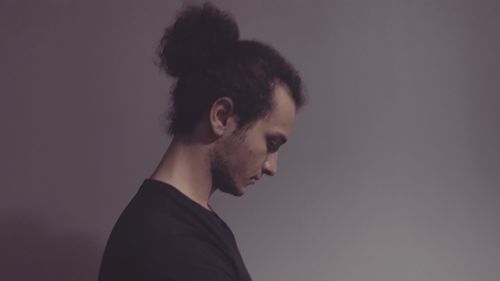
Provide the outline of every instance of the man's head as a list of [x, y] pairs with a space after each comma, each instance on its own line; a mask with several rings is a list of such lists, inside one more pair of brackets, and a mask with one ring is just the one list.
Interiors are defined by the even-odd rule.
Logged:
[[217, 140], [211, 148], [209, 157], [213, 181], [213, 185], [224, 192], [239, 196], [243, 194], [248, 186], [254, 183], [264, 174], [272, 176], [277, 173], [278, 163], [278, 151], [281, 145], [285, 143], [290, 135], [296, 112], [296, 106], [290, 95], [288, 87], [281, 83], [276, 83], [273, 87], [273, 107], [267, 115], [249, 124], [243, 128], [238, 128], [238, 117], [231, 112], [232, 104], [230, 100], [221, 99], [215, 102], [209, 115], [212, 132], [217, 136]]
[[[214, 140], [210, 152], [210, 163], [215, 187], [232, 194], [241, 195], [244, 187], [265, 173], [271, 175], [276, 172], [277, 158], [276, 150], [290, 132], [296, 110], [300, 108], [304, 102], [301, 87], [301, 80], [296, 70], [275, 50], [269, 46], [254, 40], [240, 40], [237, 24], [230, 15], [219, 10], [210, 4], [205, 4], [200, 7], [188, 7], [177, 18], [174, 24], [167, 29], [161, 41], [159, 50], [160, 66], [169, 74], [177, 79], [172, 91], [172, 106], [169, 117], [171, 122], [168, 131], [172, 136], [188, 136], [194, 134], [201, 124], [208, 126]], [[221, 124], [225, 126], [223, 132], [219, 131]]]

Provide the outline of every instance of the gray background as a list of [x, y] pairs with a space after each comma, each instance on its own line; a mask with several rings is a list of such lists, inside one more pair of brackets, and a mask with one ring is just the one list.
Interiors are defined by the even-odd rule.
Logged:
[[[215, 1], [220, 7], [231, 11], [238, 21], [243, 38], [255, 38], [274, 45], [300, 69], [311, 101], [299, 114], [290, 142], [281, 150], [278, 176], [261, 181], [240, 199], [217, 193], [211, 203], [233, 229], [251, 275], [255, 280], [418, 281], [500, 281], [500, 155], [499, 151], [500, 59], [500, 1]], [[171, 23], [182, 1], [1, 1], [0, 6], [0, 73], [1, 109], [0, 280], [95, 280], [106, 239], [116, 219], [144, 179], [152, 173], [169, 141], [163, 130], [170, 81], [153, 65], [155, 48], [165, 26]]]

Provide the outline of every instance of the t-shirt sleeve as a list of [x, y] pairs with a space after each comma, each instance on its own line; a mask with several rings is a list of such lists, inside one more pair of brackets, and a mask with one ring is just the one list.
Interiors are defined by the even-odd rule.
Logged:
[[238, 279], [234, 274], [231, 261], [222, 251], [207, 241], [192, 235], [177, 235], [164, 238], [160, 241], [150, 243], [145, 251], [143, 268], [144, 270], [143, 275], [145, 281], [229, 281], [237, 281]]

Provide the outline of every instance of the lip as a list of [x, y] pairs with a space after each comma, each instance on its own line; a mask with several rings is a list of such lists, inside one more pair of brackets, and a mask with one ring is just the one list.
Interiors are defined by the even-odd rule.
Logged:
[[259, 179], [258, 177], [253, 177], [249, 179], [251, 180], [250, 181], [253, 183], [257, 182]]
[[249, 186], [250, 185], [251, 185], [255, 184], [258, 180], [258, 178], [257, 177], [254, 177], [250, 178]]

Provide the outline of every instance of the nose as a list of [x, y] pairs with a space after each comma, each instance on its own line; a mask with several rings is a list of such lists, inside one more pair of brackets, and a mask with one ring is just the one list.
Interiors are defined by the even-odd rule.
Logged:
[[274, 176], [277, 172], [278, 157], [278, 153], [276, 151], [275, 153], [269, 154], [266, 159], [263, 165], [263, 173], [268, 175], [270, 176]]

